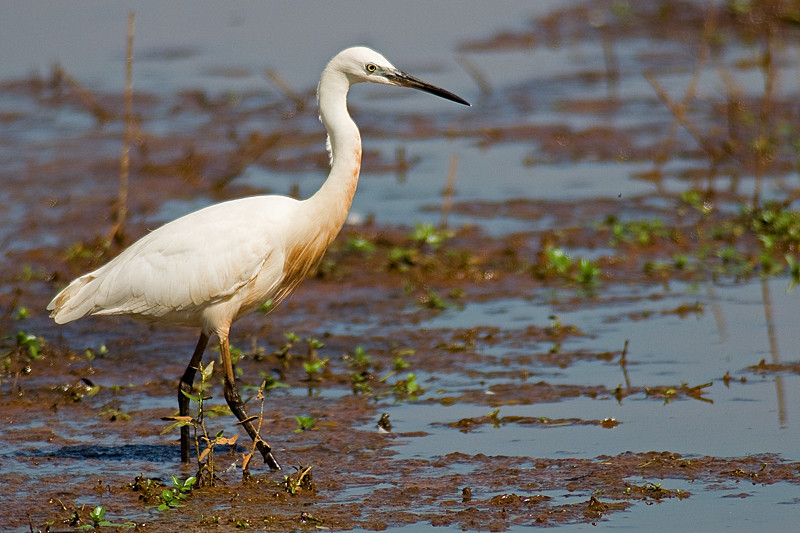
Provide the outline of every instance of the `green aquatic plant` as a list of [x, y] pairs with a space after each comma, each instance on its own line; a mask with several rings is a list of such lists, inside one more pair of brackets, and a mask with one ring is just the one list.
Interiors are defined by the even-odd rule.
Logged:
[[272, 298], [270, 298], [260, 306], [257, 309], [258, 312], [265, 313], [265, 314], [271, 312], [274, 308], [274, 302]]
[[22, 352], [27, 354], [32, 360], [39, 360], [42, 356], [42, 351], [44, 344], [44, 340], [42, 337], [23, 331], [18, 331], [15, 338], [18, 347]]
[[324, 347], [324, 343], [315, 338], [307, 338], [306, 340], [308, 347], [308, 351], [307, 356], [309, 360], [313, 360], [317, 359], [318, 355], [318, 350]]
[[689, 256], [685, 254], [679, 253], [672, 256], [672, 265], [674, 269], [683, 271], [689, 269], [691, 265]]
[[214, 366], [214, 361], [204, 367], [200, 362], [198, 369], [201, 376], [198, 393], [194, 394], [181, 390], [182, 394], [197, 405], [197, 416], [176, 416], [166, 417], [162, 419], [173, 423], [163, 430], [162, 434], [186, 426], [191, 426], [194, 431], [194, 439], [197, 456], [198, 468], [197, 478], [200, 485], [215, 486], [216, 482], [216, 467], [214, 453], [216, 447], [220, 445], [234, 445], [239, 435], [228, 438], [224, 436], [224, 432], [220, 430], [212, 438], [206, 425], [206, 419], [215, 411], [206, 407], [206, 401], [211, 398], [206, 391], [209, 388]]
[[713, 203], [704, 199], [704, 195], [699, 192], [694, 190], [688, 190], [690, 191], [685, 191], [680, 194], [681, 201], [688, 205], [703, 215], [709, 215], [713, 210]]
[[437, 310], [444, 310], [453, 307], [454, 304], [448, 302], [435, 291], [429, 288], [425, 292], [419, 299], [419, 304], [425, 308]]
[[104, 506], [97, 506], [90, 512], [89, 516], [93, 523], [75, 527], [79, 530], [84, 530], [99, 529], [103, 527], [109, 527], [127, 529], [131, 529], [137, 526], [135, 522], [115, 523], [105, 519], [106, 510]]
[[351, 367], [360, 368], [365, 368], [369, 366], [372, 362], [372, 358], [366, 352], [363, 347], [359, 345], [354, 350], [352, 355], [348, 354], [346, 357], [348, 361], [348, 365]]
[[775, 245], [800, 244], [800, 211], [786, 208], [778, 202], [767, 202], [761, 207], [751, 207], [743, 208], [741, 216], [755, 234], [761, 237], [770, 237]]
[[356, 236], [354, 237], [349, 237], [346, 242], [345, 247], [346, 251], [352, 253], [357, 253], [363, 256], [370, 257], [375, 254], [377, 247], [374, 243], [362, 236]]
[[309, 362], [303, 362], [303, 367], [308, 376], [308, 381], [314, 381], [319, 379], [315, 375], [320, 371], [326, 366], [329, 361], [328, 357], [323, 359], [317, 359], [313, 361]]
[[567, 275], [571, 268], [573, 263], [572, 259], [561, 247], [552, 246], [545, 249], [545, 257], [546, 261], [544, 268], [547, 273], [554, 273], [561, 276]]
[[405, 369], [409, 367], [410, 363], [406, 362], [400, 355], [397, 355], [393, 361], [393, 367], [395, 371], [400, 371]]
[[392, 247], [388, 253], [386, 270], [396, 270], [400, 272], [406, 272], [413, 266], [419, 263], [419, 251], [415, 249], [402, 247]]
[[104, 406], [99, 413], [99, 415], [109, 419], [111, 421], [127, 421], [131, 419], [131, 415], [128, 414], [112, 406]]
[[295, 343], [299, 342], [300, 338], [293, 332], [289, 332], [284, 334], [286, 341], [281, 347], [276, 350], [273, 354], [282, 364], [284, 368], [288, 368], [292, 358], [292, 355], [290, 351], [293, 347]]
[[670, 230], [664, 226], [663, 220], [658, 219], [638, 220], [623, 222], [613, 216], [606, 218], [604, 224], [610, 229], [611, 235], [610, 245], [615, 246], [622, 244], [634, 244], [640, 246], [648, 246], [654, 243], [657, 238], [666, 238], [670, 237]]
[[414, 231], [411, 233], [410, 238], [419, 245], [427, 245], [434, 250], [437, 250], [444, 242], [452, 237], [452, 232], [446, 229], [436, 228], [433, 224], [427, 223], [423, 223], [419, 224], [416, 224]]
[[173, 475], [172, 477], [173, 487], [170, 489], [164, 489], [159, 497], [160, 502], [157, 508], [160, 511], [175, 509], [184, 506], [182, 501], [188, 498], [198, 481], [198, 478], [194, 476], [188, 477], [185, 481], [181, 482], [178, 477]]
[[353, 393], [357, 395], [365, 395], [371, 393], [373, 390], [369, 382], [371, 375], [370, 373], [366, 371], [354, 372], [349, 375], [350, 380]]
[[298, 428], [294, 430], [295, 433], [299, 433], [310, 430], [312, 429], [316, 421], [314, 417], [306, 415], [296, 416], [295, 419], [298, 425]]
[[599, 282], [599, 278], [601, 271], [599, 267], [593, 262], [582, 257], [578, 262], [578, 270], [573, 279], [585, 288], [590, 288], [596, 286]]
[[497, 408], [487, 415], [487, 418], [492, 422], [493, 426], [493, 427], [497, 428], [501, 427], [502, 419], [499, 415], [499, 408]]
[[542, 278], [555, 277], [561, 278], [567, 281], [579, 283], [585, 289], [594, 288], [599, 282], [601, 271], [597, 263], [585, 258], [575, 259], [561, 247], [549, 245], [539, 257], [539, 263], [533, 267], [534, 274]]
[[85, 350], [84, 354], [88, 362], [93, 362], [97, 356], [104, 356], [109, 352], [105, 344], [101, 344], [96, 350], [90, 347]]
[[[293, 474], [284, 475], [284, 486], [287, 492], [292, 495], [296, 495], [301, 489], [312, 491], [314, 488], [311, 473], [311, 466], [298, 466]], [[306, 513], [302, 513], [307, 516], [310, 521], [315, 521], [317, 520]]]
[[406, 399], [409, 400], [416, 400], [419, 394], [423, 392], [418, 383], [416, 375], [408, 372], [405, 379], [399, 379], [395, 384], [393, 388], [393, 393], [398, 400]]

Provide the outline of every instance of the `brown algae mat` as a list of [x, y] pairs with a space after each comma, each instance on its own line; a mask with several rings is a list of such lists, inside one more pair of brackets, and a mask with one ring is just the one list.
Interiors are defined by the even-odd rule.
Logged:
[[[240, 175], [251, 165], [277, 173], [276, 190], [293, 190], [292, 173], [327, 171], [311, 90], [301, 96], [303, 103], [264, 100], [263, 95], [135, 94], [136, 126], [125, 242], [107, 242], [114, 214], [122, 121], [122, 95], [93, 93], [63, 71], [4, 84], [1, 98], [27, 104], [0, 116], [8, 131], [46, 132], [36, 140], [10, 134], [2, 137], [4, 200], [0, 302], [3, 368], [0, 385], [4, 452], [0, 454], [0, 475], [6, 496], [0, 515], [0, 529], [15, 531], [70, 531], [82, 529], [189, 530], [376, 530], [423, 524], [472, 530], [603, 522], [659, 503], [705, 497], [748, 499], [769, 486], [787, 487], [788, 508], [800, 501], [800, 462], [767, 451], [734, 458], [647, 449], [593, 457], [540, 457], [535, 442], [520, 443], [517, 455], [458, 452], [458, 436], [518, 427], [544, 432], [568, 427], [608, 433], [627, 421], [574, 414], [561, 418], [508, 414], [511, 407], [586, 399], [618, 403], [633, 401], [669, 406], [681, 402], [711, 403], [707, 387], [744, 387], [758, 379], [789, 380], [800, 374], [797, 361], [762, 360], [687, 384], [662, 375], [649, 387], [628, 382], [629, 358], [625, 345], [570, 350], [571, 340], [592, 338], [581, 324], [562, 323], [556, 316], [502, 328], [492, 324], [426, 328], [430, 319], [476, 304], [555, 294], [561, 309], [578, 309], [623, 301], [642, 302], [641, 288], [747, 283], [771, 279], [799, 282], [800, 215], [791, 209], [799, 191], [786, 176], [797, 172], [795, 95], [776, 91], [748, 96], [732, 82], [717, 100], [667, 95], [654, 72], [658, 65], [683, 66], [687, 81], [724, 47], [770, 35], [749, 63], [715, 69], [756, 68], [770, 81], [785, 67], [778, 44], [792, 38], [798, 13], [782, 3], [754, 3], [755, 14], [660, 1], [628, 10], [589, 1], [531, 24], [530, 32], [502, 33], [461, 46], [464, 53], [531, 49], [587, 40], [604, 47], [606, 64], [530, 87], [486, 88], [488, 103], [468, 117], [424, 116], [409, 112], [389, 117], [356, 116], [365, 138], [458, 140], [478, 150], [523, 146], [521, 165], [536, 174], [537, 164], [638, 162], [648, 169], [633, 177], [652, 186], [650, 192], [622, 197], [545, 201], [526, 198], [478, 201], [431, 197], [421, 204], [428, 211], [470, 218], [474, 225], [447, 228], [379, 223], [370, 217], [344, 228], [316, 274], [274, 312], [260, 311], [238, 322], [231, 342], [237, 347], [240, 384], [284, 470], [270, 474], [257, 458], [243, 468], [251, 450], [223, 403], [218, 369], [208, 376], [203, 416], [208, 440], [197, 439], [201, 457], [181, 466], [176, 430], [166, 431], [176, 410], [177, 381], [193, 348], [195, 333], [116, 319], [88, 319], [61, 329], [48, 320], [44, 307], [57, 290], [75, 276], [103, 263], [153, 225], [167, 202], [215, 201], [263, 192], [243, 182]], [[385, 415], [435, 406], [480, 406], [482, 415], [450, 416], [411, 432]], [[530, 107], [539, 95], [551, 109], [585, 117], [591, 126], [513, 124], [508, 118]], [[364, 175], [413, 174], [416, 160], [398, 152], [365, 152]], [[427, 456], [405, 456], [402, 446], [436, 433], [452, 436], [453, 447]], [[570, 377], [570, 371], [592, 362], [619, 368], [618, 382], [601, 384]], [[622, 45], [641, 38], [672, 42], [671, 52], [626, 56]], [[652, 91], [645, 98], [617, 99], [614, 90], [643, 73]], [[681, 320], [706, 313], [702, 303], [689, 297], [685, 303], [658, 312]], [[508, 220], [531, 228], [495, 234], [481, 225]], [[655, 311], [644, 305], [618, 320], [648, 321]], [[591, 88], [596, 96], [557, 96], [561, 87]], [[63, 132], [64, 116], [81, 116], [80, 126]], [[639, 114], [635, 125], [606, 119]], [[587, 21], [597, 21], [598, 9], [608, 15], [587, 34]], [[769, 188], [780, 192], [767, 200], [758, 195]], [[257, 120], [264, 128], [237, 127]]]

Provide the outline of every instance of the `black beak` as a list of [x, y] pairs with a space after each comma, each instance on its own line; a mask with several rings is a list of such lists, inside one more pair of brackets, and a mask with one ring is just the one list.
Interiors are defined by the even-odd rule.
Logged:
[[414, 88], [464, 105], [471, 106], [467, 101], [456, 95], [446, 90], [430, 84], [400, 71], [396, 71], [385, 74], [386, 78], [393, 83], [399, 86]]

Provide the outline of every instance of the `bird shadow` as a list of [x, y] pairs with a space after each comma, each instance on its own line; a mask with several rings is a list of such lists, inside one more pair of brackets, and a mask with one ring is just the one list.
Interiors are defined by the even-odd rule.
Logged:
[[20, 457], [86, 460], [120, 461], [173, 462], [178, 462], [179, 452], [176, 446], [161, 445], [131, 444], [118, 446], [78, 445], [63, 446], [52, 451], [34, 450], [21, 451], [14, 455]]

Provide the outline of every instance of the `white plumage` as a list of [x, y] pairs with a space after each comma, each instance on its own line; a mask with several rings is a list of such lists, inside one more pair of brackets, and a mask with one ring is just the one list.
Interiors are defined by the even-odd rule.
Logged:
[[[49, 306], [57, 323], [65, 323], [87, 315], [131, 314], [179, 325], [204, 326], [203, 314], [209, 307], [230, 305], [238, 308], [230, 319], [249, 310], [237, 305], [242, 297], [256, 287], [258, 279], [269, 279], [271, 283], [261, 284], [262, 293], [254, 296], [259, 305], [272, 297], [282, 278], [287, 221], [298, 208], [299, 201], [279, 196], [262, 196], [239, 199], [213, 205], [175, 220], [144, 236], [107, 264], [76, 279], [53, 300]], [[206, 333], [216, 333], [210, 327]]]
[[[276, 305], [316, 268], [325, 250], [344, 224], [356, 187], [360, 170], [361, 144], [359, 131], [347, 112], [346, 99], [350, 85], [361, 82], [372, 82], [416, 88], [467, 105], [466, 101], [453, 94], [399, 71], [377, 52], [363, 47], [353, 47], [338, 53], [323, 70], [318, 89], [320, 118], [328, 132], [331, 172], [323, 185], [312, 197], [301, 201], [274, 195], [244, 198], [213, 205], [177, 219], [144, 236], [107, 264], [78, 278], [57, 294], [47, 307], [55, 321], [61, 324], [89, 315], [129, 315], [171, 324], [196, 327], [202, 331], [191, 361], [180, 381], [178, 396], [181, 415], [188, 415], [189, 401], [180, 391], [191, 392], [195, 373], [210, 336], [217, 334], [225, 375], [225, 397], [233, 412], [256, 443], [266, 462], [274, 469], [279, 468], [268, 445], [260, 436], [246, 414], [235, 383], [228, 342], [230, 326], [237, 319], [271, 299]], [[181, 430], [181, 455], [183, 462], [189, 459], [188, 426]]]

